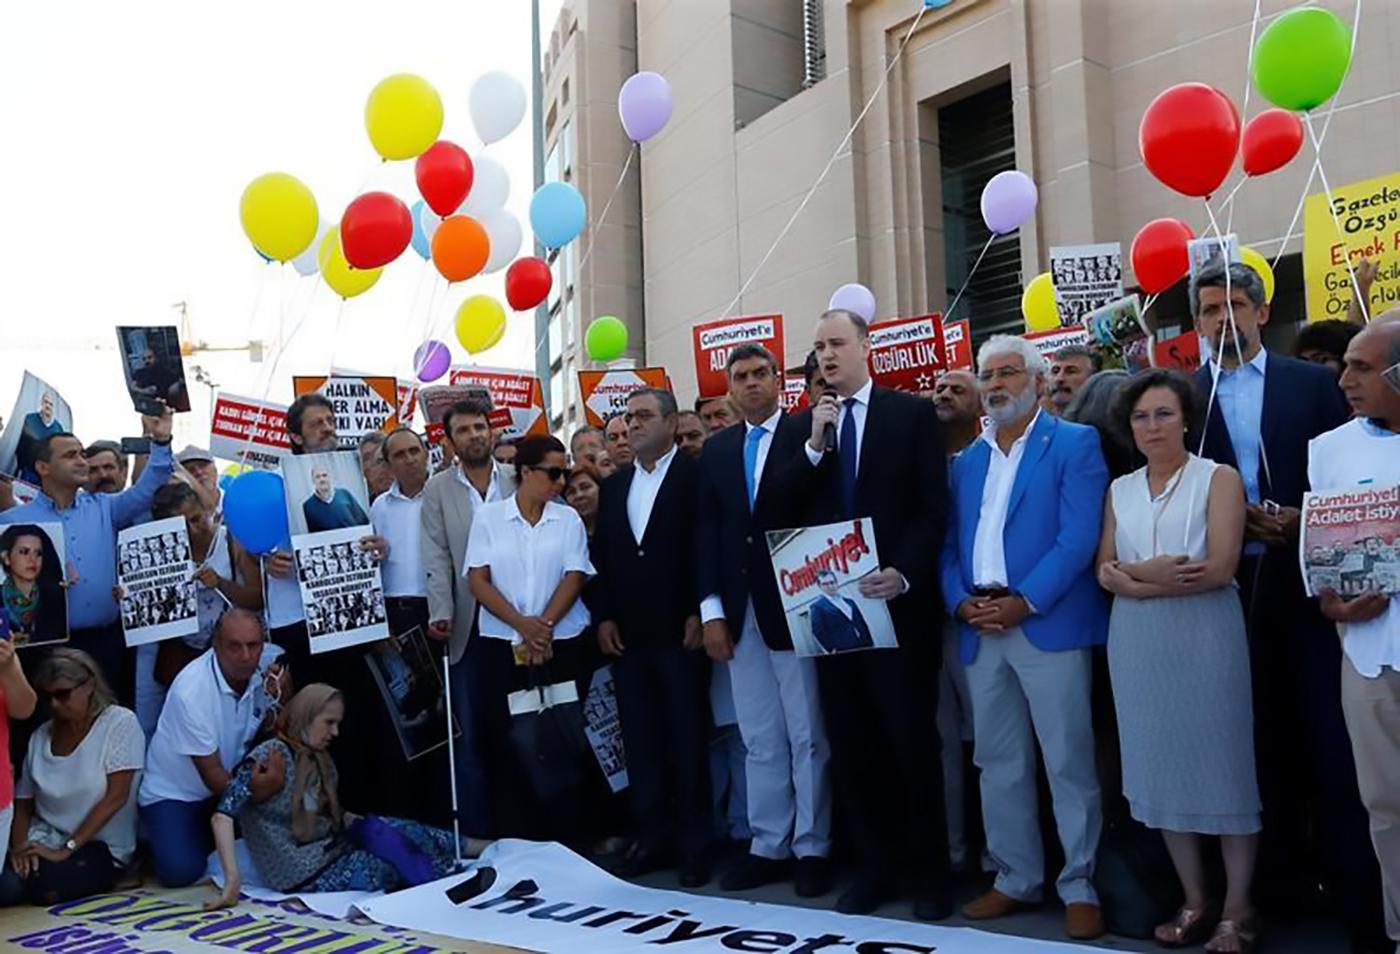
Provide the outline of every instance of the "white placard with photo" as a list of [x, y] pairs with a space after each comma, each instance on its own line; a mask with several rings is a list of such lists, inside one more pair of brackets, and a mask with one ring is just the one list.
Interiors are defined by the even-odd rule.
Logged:
[[292, 540], [311, 653], [327, 652], [388, 637], [389, 633], [379, 564], [370, 553], [361, 548], [359, 540], [373, 532], [367, 525], [292, 536]]
[[17, 649], [27, 646], [66, 642], [69, 637], [67, 593], [64, 583], [67, 564], [64, 526], [59, 523], [16, 523], [0, 526], [0, 639], [11, 641]]
[[1123, 296], [1121, 243], [1113, 242], [1087, 245], [1065, 246], [1052, 246], [1050, 250], [1051, 273], [1062, 326], [1080, 325], [1089, 313]]
[[0, 474], [15, 476], [37, 487], [40, 481], [34, 466], [39, 443], [48, 436], [73, 430], [72, 409], [55, 388], [26, 370], [13, 407], [0, 436]]
[[293, 536], [354, 527], [365, 527], [364, 535], [370, 534], [369, 495], [358, 454], [353, 451], [335, 451], [285, 457], [281, 460], [289, 533]]
[[612, 792], [619, 792], [629, 786], [626, 756], [618, 711], [615, 683], [610, 666], [605, 666], [594, 672], [584, 704], [585, 732], [594, 754]]
[[118, 535], [117, 560], [121, 593], [120, 614], [126, 642], [129, 647], [197, 633], [199, 629], [197, 593], [185, 518], [176, 516], [143, 524], [120, 531]]

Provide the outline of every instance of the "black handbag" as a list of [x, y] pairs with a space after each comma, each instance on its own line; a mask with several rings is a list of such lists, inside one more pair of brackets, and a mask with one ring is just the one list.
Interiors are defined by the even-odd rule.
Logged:
[[[548, 666], [528, 666], [527, 689], [510, 694], [512, 714], [508, 738], [510, 748], [536, 799], [543, 804], [583, 787], [586, 759], [591, 758], [591, 751], [585, 732], [585, 719], [575, 683], [571, 680], [551, 684]], [[559, 701], [559, 695], [572, 696], [568, 701]]]

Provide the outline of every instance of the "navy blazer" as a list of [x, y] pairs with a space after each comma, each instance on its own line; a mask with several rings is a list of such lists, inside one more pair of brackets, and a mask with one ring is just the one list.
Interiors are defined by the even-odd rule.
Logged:
[[848, 598], [839, 596], [835, 598], [845, 600], [852, 613], [850, 620], [825, 598], [820, 597], [811, 603], [808, 614], [813, 637], [822, 648], [829, 653], [847, 651], [874, 647], [873, 638], [868, 625], [858, 605]]

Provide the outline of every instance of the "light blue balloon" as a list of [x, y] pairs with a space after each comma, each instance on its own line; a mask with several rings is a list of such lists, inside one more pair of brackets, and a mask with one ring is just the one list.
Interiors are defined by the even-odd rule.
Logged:
[[576, 188], [566, 183], [552, 182], [542, 186], [532, 197], [529, 214], [532, 229], [537, 239], [546, 247], [559, 248], [569, 243], [580, 234], [586, 224], [586, 206], [583, 198]]
[[425, 260], [431, 260], [431, 242], [423, 230], [422, 219], [425, 207], [425, 201], [421, 199], [413, 204], [411, 208], [412, 229], [411, 244], [416, 253]]

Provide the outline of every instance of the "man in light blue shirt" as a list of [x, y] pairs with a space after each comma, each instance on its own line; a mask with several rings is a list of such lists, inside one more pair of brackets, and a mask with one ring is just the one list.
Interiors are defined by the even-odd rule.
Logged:
[[0, 512], [0, 523], [62, 523], [64, 530], [70, 646], [92, 654], [124, 705], [132, 702], [131, 670], [113, 592], [117, 583], [116, 548], [117, 532], [133, 524], [149, 511], [154, 494], [172, 475], [173, 461], [170, 448], [172, 416], [168, 409], [162, 416], [142, 416], [143, 429], [151, 444], [150, 460], [138, 481], [127, 490], [114, 494], [86, 492], [89, 465], [83, 454], [83, 443], [66, 431], [46, 436], [37, 446], [35, 467], [40, 479], [41, 491], [31, 503]]

